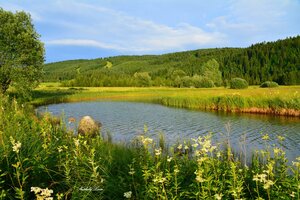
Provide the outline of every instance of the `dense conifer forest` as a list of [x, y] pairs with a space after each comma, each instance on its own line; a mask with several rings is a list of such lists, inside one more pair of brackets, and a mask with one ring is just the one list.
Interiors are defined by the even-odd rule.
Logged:
[[67, 86], [162, 86], [185, 87], [212, 87], [216, 86], [227, 85], [231, 79], [237, 77], [245, 79], [251, 85], [258, 85], [265, 81], [274, 81], [281, 85], [295, 85], [300, 84], [300, 36], [296, 36], [273, 42], [264, 42], [252, 45], [247, 48], [224, 48], [204, 49], [160, 55], [126, 56], [120, 56], [94, 59], [90, 60], [73, 60], [46, 64], [44, 67], [45, 76], [43, 81], [60, 81]]

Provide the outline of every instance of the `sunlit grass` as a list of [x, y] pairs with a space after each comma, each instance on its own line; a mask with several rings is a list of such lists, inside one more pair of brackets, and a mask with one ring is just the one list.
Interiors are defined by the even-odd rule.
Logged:
[[282, 115], [296, 116], [300, 116], [300, 86], [281, 86], [277, 88], [261, 88], [258, 86], [252, 86], [247, 89], [242, 89], [238, 90], [219, 87], [220, 88], [207, 88], [203, 89], [189, 88], [177, 88], [155, 87], [139, 88], [141, 87], [77, 87], [73, 88], [61, 87], [56, 83], [42, 83], [35, 91], [35, 96], [32, 102], [33, 104], [38, 105], [53, 103], [81, 101], [103, 100], [126, 101], [137, 101], [157, 103], [165, 105], [183, 108], [209, 110], [214, 110], [234, 112], [267, 113]]

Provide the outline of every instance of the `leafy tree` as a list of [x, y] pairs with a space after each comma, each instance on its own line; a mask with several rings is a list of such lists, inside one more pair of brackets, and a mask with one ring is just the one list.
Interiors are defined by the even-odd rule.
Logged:
[[180, 78], [184, 77], [185, 75], [186, 77], [186, 73], [182, 70], [177, 70], [179, 69], [175, 70], [172, 72], [171, 78], [174, 80], [179, 77]]
[[134, 75], [134, 76], [139, 82], [141, 86], [150, 86], [151, 84], [151, 77], [148, 72], [136, 72]]
[[214, 59], [212, 59], [208, 61], [203, 65], [203, 76], [213, 81], [213, 83], [217, 86], [221, 86], [223, 81], [222, 80], [222, 75], [219, 69], [219, 63]]
[[21, 94], [25, 98], [29, 93], [37, 85], [42, 74], [42, 67], [44, 60], [44, 49], [43, 45], [39, 39], [40, 35], [36, 32], [32, 23], [30, 15], [22, 11], [14, 13], [0, 9], [0, 79], [0, 93], [5, 93], [10, 86], [13, 86], [17, 93]]

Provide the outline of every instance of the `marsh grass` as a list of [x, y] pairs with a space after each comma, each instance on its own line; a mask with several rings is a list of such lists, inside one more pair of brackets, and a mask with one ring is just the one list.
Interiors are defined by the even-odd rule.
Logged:
[[87, 88], [74, 88], [60, 87], [54, 84], [56, 87], [47, 87], [50, 83], [44, 85], [42, 84], [38, 89], [34, 91], [34, 97], [32, 103], [37, 106], [46, 104], [67, 102], [104, 100], [115, 101], [136, 101], [162, 104], [162, 105], [182, 108], [208, 110], [214, 110], [228, 112], [236, 112], [255, 113], [281, 115], [292, 116], [300, 116], [300, 86], [283, 86], [276, 88], [259, 88], [259, 86], [252, 86], [247, 89], [235, 90], [224, 88], [199, 89], [191, 88], [173, 88], [155, 87], [145, 88], [123, 87], [117, 87], [105, 88], [101, 87], [97, 88], [93, 87]]
[[[169, 146], [162, 135], [157, 142], [147, 136], [148, 128], [144, 126], [144, 133], [131, 143], [115, 144], [99, 136], [94, 138], [76, 136], [67, 130], [62, 120], [58, 123], [51, 123], [50, 116], [39, 118], [33, 115], [31, 108], [1, 96], [0, 103], [0, 199], [35, 199], [41, 197], [59, 199], [194, 199], [300, 199], [300, 157], [289, 163], [281, 146], [269, 147], [266, 142], [266, 149], [255, 151], [253, 155], [247, 155], [252, 158], [251, 162], [245, 162], [242, 155], [235, 153], [231, 147], [230, 141], [226, 144], [214, 143], [211, 134], [195, 138], [189, 142], [180, 142], [174, 146]], [[262, 135], [262, 141], [268, 141], [267, 135]], [[281, 141], [282, 137], [277, 138]]]

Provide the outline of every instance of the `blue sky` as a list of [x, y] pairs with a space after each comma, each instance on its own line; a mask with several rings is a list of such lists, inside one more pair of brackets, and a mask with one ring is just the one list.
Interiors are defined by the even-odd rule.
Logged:
[[109, 57], [107, 56], [124, 55], [160, 54], [171, 52], [205, 48], [226, 47], [247, 47], [254, 43], [266, 41], [272, 41], [300, 34], [300, 0], [179, 0], [92, 0], [88, 1], [54, 0], [0, 0], [0, 7], [9, 11], [23, 10], [31, 14], [35, 27], [45, 45], [46, 51], [46, 62], [51, 62], [71, 59]]

